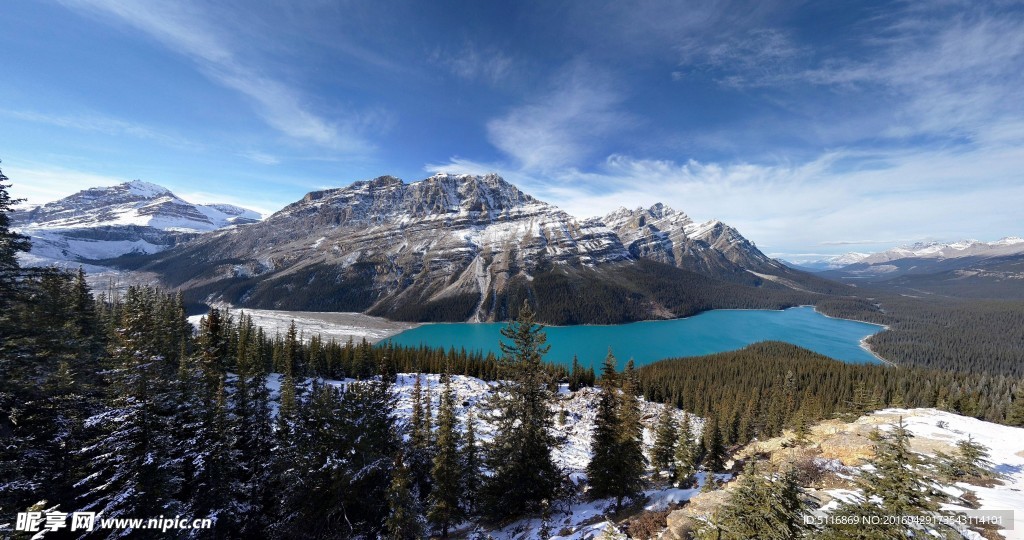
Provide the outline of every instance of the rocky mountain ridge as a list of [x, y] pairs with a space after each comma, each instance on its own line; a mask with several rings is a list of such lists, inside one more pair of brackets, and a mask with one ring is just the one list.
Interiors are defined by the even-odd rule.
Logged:
[[[527, 299], [544, 304], [548, 322], [571, 323], [629, 320], [680, 316], [709, 308], [709, 296], [745, 298], [737, 307], [780, 307], [804, 300], [789, 296], [784, 301], [778, 292], [829, 286], [766, 257], [733, 228], [716, 221], [695, 225], [688, 217], [660, 204], [647, 209], [621, 210], [602, 218], [580, 220], [523, 192], [498, 176], [438, 174], [411, 184], [387, 175], [336, 189], [312, 192], [259, 223], [212, 232], [161, 254], [120, 263], [161, 275], [167, 285], [185, 290], [196, 302], [222, 301], [253, 308], [363, 312], [405, 320], [503, 320]], [[726, 283], [743, 284], [741, 292]]]

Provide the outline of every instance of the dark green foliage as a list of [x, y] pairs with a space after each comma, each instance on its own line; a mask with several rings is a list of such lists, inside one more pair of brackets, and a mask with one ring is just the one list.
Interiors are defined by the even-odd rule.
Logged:
[[703, 449], [702, 460], [704, 469], [710, 473], [723, 471], [725, 467], [726, 453], [722, 435], [722, 427], [719, 422], [717, 416], [710, 416], [702, 431]]
[[984, 373], [1024, 378], [1024, 301], [996, 299], [959, 299], [951, 298], [929, 299], [883, 294], [872, 300], [849, 298], [819, 301], [816, 308], [824, 314], [889, 325], [888, 329], [870, 337], [868, 341], [873, 351], [886, 359], [905, 367], [915, 366], [969, 373]]
[[[727, 414], [731, 421], [734, 411], [739, 413], [737, 429], [740, 439], [763, 438], [779, 435], [784, 427], [794, 427], [798, 420], [808, 422], [834, 417], [852, 410], [862, 411], [898, 404], [905, 407], [936, 407], [991, 421], [1002, 422], [1018, 380], [1001, 376], [950, 372], [929, 369], [895, 367], [873, 364], [850, 364], [839, 362], [789, 344], [765, 341], [736, 351], [700, 357], [666, 360], [643, 366], [638, 370], [641, 389], [648, 400], [671, 403], [682, 409], [704, 417]], [[791, 373], [792, 384], [784, 391]]]
[[11, 230], [9, 213], [13, 211], [12, 207], [21, 202], [21, 199], [12, 199], [6, 189], [11, 186], [7, 183], [8, 179], [0, 170], [0, 309], [5, 309], [7, 303], [15, 289], [15, 284], [20, 270], [17, 258], [18, 252], [28, 252], [31, 246], [28, 238]]
[[387, 317], [394, 320], [421, 322], [457, 322], [464, 321], [471, 317], [480, 300], [480, 295], [475, 293], [464, 293], [447, 296], [442, 298], [423, 302], [412, 302], [406, 301], [395, 303], [391, 307], [379, 306], [368, 312], [369, 314]]
[[465, 481], [463, 477], [462, 458], [460, 451], [461, 438], [455, 415], [455, 396], [450, 377], [446, 375], [442, 377], [444, 386], [439, 404], [435, 450], [431, 472], [432, 488], [430, 492], [427, 518], [436, 530], [440, 531], [442, 537], [447, 537], [449, 529], [464, 518], [466, 513], [462, 503]]
[[693, 436], [690, 415], [684, 412], [682, 421], [678, 431], [679, 438], [676, 443], [673, 457], [674, 475], [674, 480], [679, 487], [687, 488], [693, 485], [699, 463], [698, 454]]
[[424, 536], [424, 527], [421, 507], [417, 495], [414, 491], [414, 487], [409, 469], [405, 465], [399, 453], [395, 460], [392, 476], [392, 480], [387, 492], [388, 514], [385, 523], [385, 538], [389, 540], [417, 540]]
[[674, 465], [674, 458], [677, 441], [679, 437], [678, 430], [672, 407], [666, 406], [660, 415], [657, 423], [655, 435], [655, 442], [651, 452], [651, 463], [656, 471], [671, 470]]
[[642, 490], [642, 476], [646, 463], [641, 444], [642, 426], [639, 421], [638, 404], [633, 392], [632, 372], [617, 374], [615, 356], [609, 351], [602, 368], [602, 374], [599, 384], [601, 391], [592, 439], [592, 456], [587, 468], [589, 488], [588, 495], [596, 499], [612, 497], [616, 499], [616, 509], [621, 509], [624, 498], [637, 496]]
[[736, 540], [762, 539], [769, 540], [789, 540], [804, 537], [807, 530], [802, 519], [807, 507], [801, 499], [795, 476], [792, 472], [784, 472], [774, 476], [765, 476], [750, 462], [739, 479], [737, 488], [730, 492], [728, 501], [716, 511], [708, 524], [698, 532], [697, 539]]
[[481, 510], [492, 519], [502, 519], [540, 510], [543, 501], [552, 499], [563, 478], [550, 456], [554, 441], [549, 430], [553, 427], [553, 414], [549, 405], [553, 398], [548, 371], [543, 368], [542, 359], [548, 348], [542, 326], [536, 324], [532, 311], [524, 304], [519, 313], [519, 318], [502, 330], [502, 334], [509, 342], [502, 341], [503, 355], [500, 366], [500, 382], [492, 393], [491, 409], [497, 432], [487, 450], [485, 463], [491, 474], [485, 479], [480, 498]]
[[909, 440], [913, 436], [901, 419], [886, 432], [877, 431], [871, 435], [875, 448], [875, 455], [869, 462], [873, 470], [863, 469], [858, 482], [862, 495], [856, 502], [842, 503], [835, 512], [836, 517], [823, 532], [823, 538], [866, 539], [914, 538], [927, 536], [921, 526], [907, 520], [879, 520], [879, 524], [868, 527], [860, 526], [873, 516], [903, 516], [908, 518], [930, 515], [938, 510], [941, 495], [933, 491], [923, 475], [921, 459], [909, 448]]
[[481, 471], [482, 459], [476, 435], [476, 419], [471, 409], [467, 420], [462, 454], [463, 482], [462, 491], [464, 499], [464, 503], [467, 513], [474, 514], [477, 509], [477, 499], [482, 483]]
[[650, 319], [653, 305], [678, 317], [690, 316], [710, 309], [723, 308], [778, 309], [816, 302], [820, 295], [786, 289], [736, 283], [713, 278], [669, 265], [647, 260], [639, 260], [628, 263], [604, 265], [599, 269], [559, 267], [531, 272], [532, 281], [518, 275], [511, 280], [505, 290], [485, 300], [485, 306], [494, 306], [493, 315], [499, 321], [515, 317], [520, 305], [526, 300], [536, 309], [537, 319], [550, 324], [610, 324]]
[[974, 440], [971, 435], [966, 439], [962, 439], [957, 442], [957, 453], [951, 457], [939, 452], [940, 470], [953, 482], [965, 481], [977, 481], [991, 476], [991, 464], [988, 460], [988, 449]]

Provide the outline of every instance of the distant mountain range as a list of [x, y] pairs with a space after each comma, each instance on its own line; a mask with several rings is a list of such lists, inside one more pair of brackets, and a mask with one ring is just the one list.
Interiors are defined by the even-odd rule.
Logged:
[[203, 233], [230, 226], [258, 222], [262, 216], [254, 211], [227, 204], [200, 205], [184, 201], [165, 188], [151, 183], [136, 180], [115, 186], [86, 189], [63, 199], [33, 208], [16, 211], [11, 214], [13, 227], [31, 238], [33, 247], [23, 262], [32, 265], [87, 263], [133, 253], [142, 254], [158, 252]]
[[855, 265], [861, 265], [851, 271], [863, 270], [863, 274], [880, 275], [899, 271], [899, 266], [887, 264], [902, 259], [931, 259], [935, 260], [958, 259], [973, 257], [996, 257], [1017, 255], [1024, 253], [1024, 238], [1016, 237], [1006, 237], [996, 241], [988, 242], [973, 240], [965, 240], [947, 243], [931, 242], [921, 242], [876, 253], [864, 253], [852, 252], [819, 260], [797, 263], [796, 266], [814, 270], [834, 270]]
[[620, 209], [602, 218], [580, 220], [523, 192], [497, 175], [480, 176], [439, 174], [410, 184], [388, 175], [342, 188], [312, 192], [261, 222], [213, 231], [152, 256], [126, 257], [108, 263], [156, 273], [170, 286], [183, 290], [195, 302], [225, 301], [239, 306], [297, 310], [358, 311], [405, 320], [502, 320], [512, 315], [525, 298], [533, 300], [546, 323], [612, 322], [682, 316], [713, 307], [780, 307], [813, 301], [814, 295], [843, 287], [788, 267], [764, 255], [735, 229], [717, 220], [697, 224], [684, 214], [660, 204], [648, 208]]
[[848, 254], [832, 260], [831, 267], [816, 275], [846, 283], [866, 285], [907, 295], [933, 295], [987, 298], [1024, 298], [1024, 238], [1008, 237], [992, 242], [970, 240], [948, 243], [920, 243], [871, 254]]

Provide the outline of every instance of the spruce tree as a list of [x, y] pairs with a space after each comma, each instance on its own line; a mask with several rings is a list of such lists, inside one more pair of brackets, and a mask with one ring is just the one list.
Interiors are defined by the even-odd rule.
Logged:
[[674, 479], [677, 485], [683, 488], [690, 488], [693, 484], [698, 465], [694, 439], [692, 432], [692, 426], [689, 413], [683, 412], [683, 420], [678, 431], [678, 440], [675, 447], [674, 458]]
[[500, 381], [492, 391], [490, 406], [496, 428], [495, 436], [487, 447], [486, 464], [491, 473], [485, 480], [481, 496], [482, 510], [492, 519], [502, 519], [539, 510], [542, 502], [553, 497], [563, 479], [551, 456], [555, 441], [551, 431], [554, 421], [550, 404], [553, 400], [548, 371], [543, 364], [543, 356], [549, 349], [543, 327], [535, 322], [535, 317], [528, 304], [524, 303], [517, 318], [502, 329], [502, 334], [509, 342], [501, 341]]
[[730, 492], [728, 501], [715, 511], [713, 518], [697, 534], [697, 539], [734, 540], [765, 539], [780, 540], [790, 540], [802, 537], [807, 530], [802, 519], [807, 507], [800, 498], [800, 493], [794, 476], [790, 471], [773, 477], [765, 477], [752, 461], [746, 467], [735, 490]]
[[1024, 427], [1024, 389], [1014, 392], [1007, 414], [1005, 422], [1008, 425], [1018, 427]]
[[462, 505], [462, 493], [465, 483], [462, 473], [460, 449], [460, 436], [455, 413], [455, 393], [449, 374], [444, 374], [443, 379], [443, 388], [439, 405], [435, 451], [431, 473], [432, 483], [427, 516], [431, 524], [440, 532], [442, 537], [447, 537], [450, 527], [465, 518], [465, 511]]
[[615, 497], [617, 510], [622, 508], [623, 499], [639, 494], [642, 490], [642, 476], [646, 463], [642, 448], [642, 427], [639, 416], [639, 403], [631, 391], [634, 386], [630, 379], [632, 373], [628, 370], [620, 375], [615, 372], [616, 360], [610, 350], [604, 362], [600, 383], [601, 391], [592, 439], [592, 455], [587, 471], [591, 498]]
[[172, 435], [180, 425], [168, 412], [173, 411], [168, 390], [171, 386], [163, 358], [155, 348], [156, 335], [161, 331], [154, 324], [158, 292], [151, 288], [130, 287], [126, 294], [118, 331], [111, 346], [111, 365], [108, 371], [109, 387], [107, 408], [87, 421], [99, 428], [99, 437], [85, 450], [90, 473], [83, 482], [89, 489], [83, 510], [101, 512], [107, 517], [159, 516], [182, 510], [173, 501], [168, 490], [179, 483], [167, 464], [174, 463]]
[[876, 455], [868, 463], [873, 467], [862, 469], [858, 484], [861, 490], [860, 500], [841, 504], [835, 511], [835, 515], [842, 518], [829, 521], [829, 526], [822, 531], [822, 537], [828, 539], [838, 538], [865, 539], [914, 538], [925, 535], [925, 531], [913, 522], [906, 519], [895, 521], [882, 520], [876, 525], [865, 527], [855, 525], [887, 516], [904, 516], [908, 518], [927, 516], [937, 511], [939, 507], [930, 490], [930, 486], [922, 474], [920, 458], [910, 450], [909, 441], [913, 435], [906, 427], [901, 416], [898, 423], [887, 432], [876, 431], [872, 435]]
[[11, 230], [9, 213], [13, 211], [13, 207], [24, 200], [11, 198], [8, 192], [8, 178], [0, 170], [0, 312], [4, 311], [8, 302], [12, 298], [20, 268], [17, 258], [18, 252], [28, 252], [31, 246], [28, 238]]
[[665, 405], [662, 410], [657, 422], [654, 445], [651, 451], [651, 462], [657, 472], [668, 470], [674, 477], [674, 460], [676, 444], [679, 437], [677, 424], [671, 406]]
[[424, 536], [424, 525], [418, 497], [415, 493], [411, 475], [399, 452], [395, 458], [391, 481], [386, 495], [388, 506], [388, 513], [385, 523], [385, 539], [390, 540], [418, 540]]
[[618, 457], [619, 447], [618, 443], [621, 400], [619, 394], [620, 385], [616, 371], [616, 360], [610, 349], [602, 366], [601, 377], [598, 382], [600, 393], [591, 440], [591, 459], [587, 467], [587, 473], [590, 497], [599, 498], [615, 496], [622, 491]]
[[481, 465], [482, 461], [476, 435], [476, 420], [472, 408], [467, 415], [465, 434], [462, 453], [463, 465], [463, 485], [462, 489], [464, 506], [468, 514], [474, 514], [477, 509], [477, 498], [482, 484], [481, 471]]
[[966, 479], [976, 480], [988, 477], [991, 464], [988, 460], [988, 453], [987, 448], [975, 441], [970, 434], [967, 439], [956, 441], [957, 453], [953, 456], [947, 456], [940, 453], [940, 457], [944, 458], [945, 463], [942, 468], [944, 473], [953, 481], [962, 481]]
[[724, 445], [719, 422], [717, 416], [712, 416], [704, 426], [703, 435], [703, 444], [704, 452], [703, 461], [704, 467], [709, 473], [720, 472], [724, 469], [725, 465], [726, 451]]
[[583, 383], [583, 375], [582, 368], [577, 357], [574, 353], [571, 366], [569, 385], [569, 390], [574, 392], [580, 389]]

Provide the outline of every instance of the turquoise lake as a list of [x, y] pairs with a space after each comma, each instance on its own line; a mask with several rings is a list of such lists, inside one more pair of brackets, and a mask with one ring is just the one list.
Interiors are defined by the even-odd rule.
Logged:
[[[762, 310], [712, 310], [689, 318], [661, 321], [648, 321], [617, 325], [550, 326], [545, 328], [551, 349], [544, 359], [569, 365], [574, 354], [578, 355], [581, 364], [599, 367], [610, 347], [621, 362], [633, 358], [639, 366], [666, 358], [709, 354], [739, 349], [756, 342], [771, 340], [788, 342], [845, 362], [860, 363], [874, 363], [879, 361], [860, 345], [860, 340], [883, 329], [879, 325], [827, 317], [817, 312], [811, 307], [796, 307], [780, 311]], [[401, 333], [391, 338], [395, 344], [490, 351], [500, 356], [499, 339], [504, 323], [440, 323], [424, 325]]]

